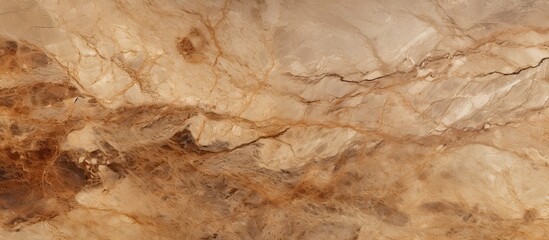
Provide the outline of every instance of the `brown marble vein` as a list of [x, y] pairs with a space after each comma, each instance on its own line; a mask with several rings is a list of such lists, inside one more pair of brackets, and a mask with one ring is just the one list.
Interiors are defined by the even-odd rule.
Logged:
[[310, 0], [138, 1], [121, 0], [101, 1], [3, 0], [0, 5], [0, 240], [25, 239], [442, 239], [549, 239], [549, 176], [549, 80], [549, 3], [541, 0], [420, 0], [314, 1]]

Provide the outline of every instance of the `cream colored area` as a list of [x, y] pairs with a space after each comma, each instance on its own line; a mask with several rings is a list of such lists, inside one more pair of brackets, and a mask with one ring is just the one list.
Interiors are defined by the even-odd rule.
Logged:
[[[44, 46], [71, 75], [73, 82], [110, 108], [131, 104], [166, 103], [199, 107], [206, 111], [251, 120], [262, 126], [269, 123], [304, 122], [315, 124], [328, 121], [365, 130], [384, 129], [392, 135], [428, 135], [434, 127], [477, 128], [485, 122], [503, 123], [516, 120], [516, 116], [501, 108], [497, 114], [501, 119], [486, 117], [470, 121], [486, 104], [497, 106], [509, 91], [532, 92], [535, 97], [523, 96], [521, 112], [545, 106], [545, 98], [536, 97], [547, 90], [544, 82], [534, 81], [545, 77], [545, 60], [549, 53], [544, 44], [548, 38], [542, 26], [513, 26], [512, 13], [497, 6], [466, 1], [457, 3], [420, 1], [414, 4], [395, 1], [324, 1], [320, 4], [304, 1], [263, 1], [244, 3], [233, 1], [208, 4], [197, 1], [164, 1], [51, 2], [7, 1], [5, 9], [17, 9], [31, 6], [33, 10], [3, 15], [6, 34]], [[177, 40], [195, 32], [199, 34], [194, 40], [196, 57], [186, 62], [177, 51]], [[451, 14], [457, 14], [463, 7], [491, 9], [493, 15], [485, 16], [485, 11], [467, 13], [478, 24], [452, 22]], [[402, 123], [398, 120], [412, 115], [414, 128], [403, 131], [395, 131]], [[9, 30], [18, 18], [33, 19], [46, 18], [47, 27], [26, 21], [17, 22], [17, 30]], [[519, 5], [520, 12], [535, 11], [527, 17], [537, 14], [540, 2]], [[503, 76], [515, 73], [528, 80], [513, 88], [516, 78]], [[499, 10], [501, 17], [496, 25], [482, 20], [496, 17]], [[403, 94], [401, 88], [406, 92], [413, 88], [426, 94]], [[368, 113], [357, 120], [355, 112]], [[450, 96], [437, 93], [449, 91]], [[422, 84], [419, 89], [410, 85]], [[391, 108], [400, 108], [396, 114]], [[451, 109], [445, 113], [440, 108]]]
[[[301, 167], [307, 163], [332, 158], [339, 154], [340, 149], [351, 148], [355, 148], [354, 144], [358, 144], [359, 138], [359, 134], [351, 129], [331, 128], [324, 129], [317, 127], [304, 128], [302, 127], [296, 127], [288, 130], [279, 136], [274, 138], [262, 139], [257, 142], [262, 146], [259, 149], [260, 158], [259, 165], [268, 169], [278, 170], [279, 169], [287, 169]], [[373, 141], [369, 147], [376, 146]]]
[[[549, 112], [549, 1], [540, 0], [321, 0], [153, 0], [1, 0], [0, 9], [0, 239], [422, 239], [548, 239], [549, 197]], [[31, 156], [46, 156], [53, 161], [40, 162]]]

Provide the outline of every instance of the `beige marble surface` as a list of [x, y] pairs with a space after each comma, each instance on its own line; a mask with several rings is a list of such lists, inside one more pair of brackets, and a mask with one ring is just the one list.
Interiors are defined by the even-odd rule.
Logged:
[[438, 239], [549, 239], [549, 12], [549, 1], [539, 0], [121, 0], [0, 0], [0, 239]]

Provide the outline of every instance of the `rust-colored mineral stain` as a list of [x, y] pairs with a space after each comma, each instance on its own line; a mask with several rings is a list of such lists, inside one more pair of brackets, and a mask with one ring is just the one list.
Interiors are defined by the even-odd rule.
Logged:
[[189, 37], [184, 37], [180, 39], [177, 45], [177, 48], [179, 52], [183, 57], [187, 59], [191, 57], [195, 52], [196, 50], [191, 41]]
[[[12, 213], [10, 218], [21, 220], [17, 221], [10, 221], [7, 223], [23, 223], [25, 219], [31, 219], [38, 220], [43, 216], [49, 216], [53, 210], [44, 205], [42, 201], [53, 198], [60, 203], [68, 203], [80, 189], [86, 185], [89, 176], [85, 170], [79, 167], [67, 153], [58, 153], [59, 142], [52, 140], [39, 140], [29, 145], [36, 145], [38, 149], [26, 149], [27, 146], [15, 146], [16, 150], [9, 148], [0, 150], [0, 208], [9, 210]], [[30, 214], [34, 217], [29, 218]]]
[[188, 34], [183, 37], [178, 38], [177, 41], [176, 47], [179, 53], [187, 62], [192, 63], [196, 63], [202, 61], [204, 58], [204, 49], [206, 45], [206, 41], [204, 37], [198, 29], [192, 28]]
[[[60, 103], [64, 100], [79, 94], [76, 89], [66, 84], [54, 83], [37, 83], [11, 88], [0, 89], [0, 113], [9, 121], [7, 125], [0, 124], [0, 128], [7, 137], [1, 139], [0, 158], [0, 209], [7, 210], [4, 214], [6, 220], [0, 223], [8, 229], [17, 229], [24, 224], [44, 220], [68, 210], [75, 194], [88, 184], [92, 174], [77, 163], [77, 153], [68, 151], [61, 151], [61, 144], [70, 130], [78, 126], [77, 122], [67, 120], [63, 122], [40, 115], [30, 118], [29, 114], [35, 111], [43, 111], [44, 106], [51, 108], [50, 104]], [[45, 203], [54, 200], [54, 205]]]
[[31, 45], [27, 43], [22, 43], [4, 38], [0, 38], [0, 73], [17, 73], [26, 72], [30, 70], [38, 68], [47, 66], [51, 61], [49, 57], [42, 51]]

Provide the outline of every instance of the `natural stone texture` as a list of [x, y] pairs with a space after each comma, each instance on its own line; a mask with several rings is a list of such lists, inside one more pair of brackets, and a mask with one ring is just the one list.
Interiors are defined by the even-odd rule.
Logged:
[[549, 113], [549, 60], [549, 2], [540, 0], [364, 0], [246, 0], [206, 1], [148, 0], [2, 0], [0, 10], [0, 239], [261, 239], [548, 239], [549, 205]]

